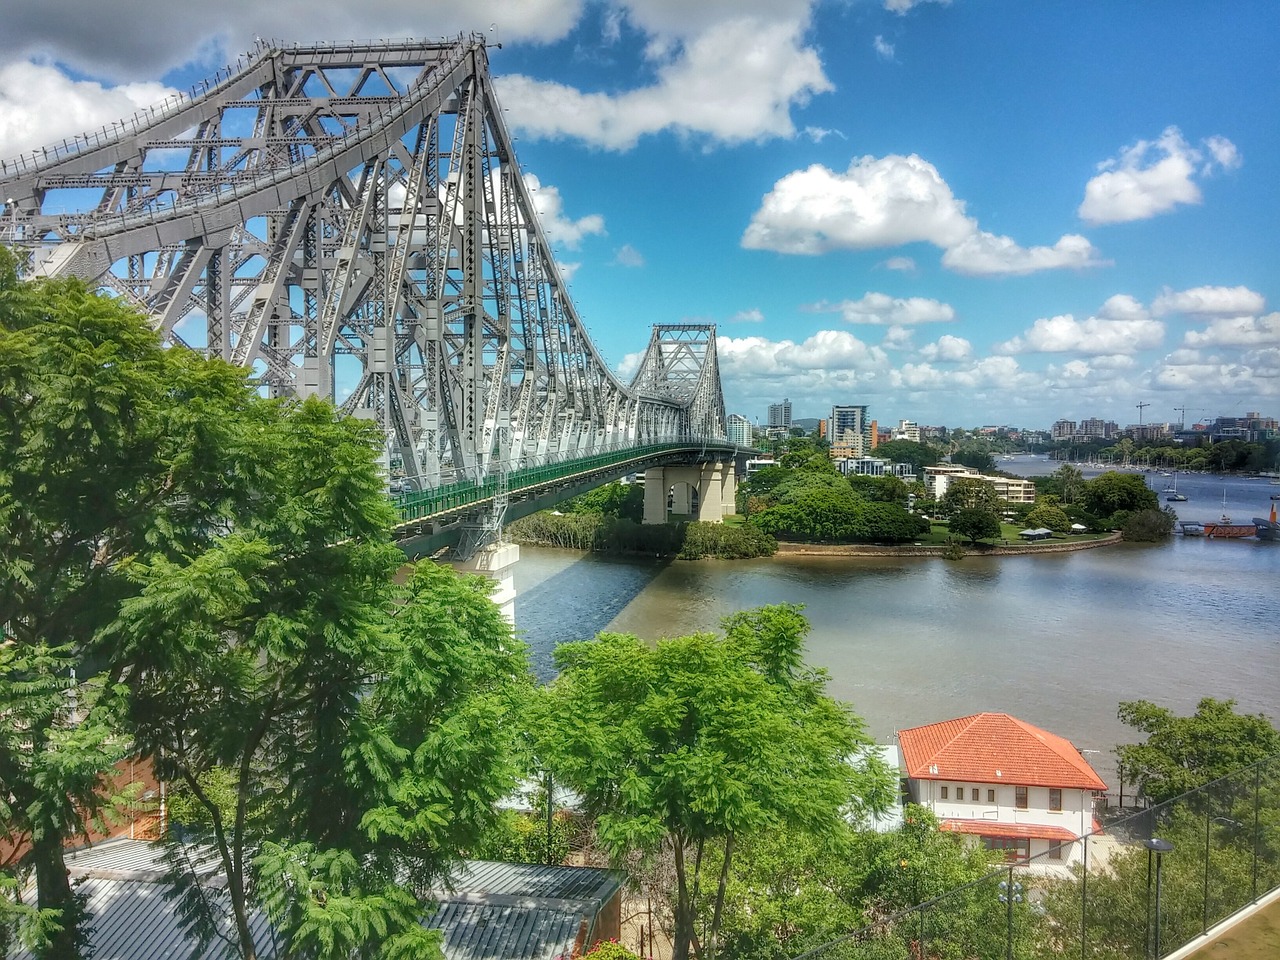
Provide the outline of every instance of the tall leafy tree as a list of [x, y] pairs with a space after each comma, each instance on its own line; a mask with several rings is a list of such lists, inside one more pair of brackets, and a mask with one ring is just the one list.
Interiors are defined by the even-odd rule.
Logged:
[[950, 480], [945, 493], [939, 502], [942, 509], [948, 513], [963, 510], [983, 510], [997, 516], [1004, 503], [997, 494], [994, 485], [988, 480], [970, 477], [958, 477]]
[[[715, 953], [735, 847], [738, 840], [775, 827], [822, 832], [837, 822], [842, 808], [859, 789], [858, 774], [845, 760], [865, 738], [860, 720], [824, 693], [826, 676], [803, 665], [802, 646], [808, 626], [798, 607], [783, 604], [726, 617], [723, 636], [701, 634], [661, 641], [654, 648], [631, 635], [602, 634], [594, 641], [560, 646], [556, 655], [562, 672], [541, 698], [535, 730], [536, 753], [557, 778], [578, 790], [597, 819], [598, 836], [618, 859], [632, 853], [670, 855], [675, 872], [673, 957], [687, 959], [702, 919], [703, 955]], [[708, 916], [699, 917], [699, 893], [715, 885]]]
[[1261, 714], [1242, 714], [1235, 711], [1235, 701], [1205, 697], [1190, 716], [1180, 716], [1166, 708], [1145, 700], [1120, 702], [1118, 712], [1119, 720], [1147, 736], [1142, 743], [1117, 746], [1116, 752], [1126, 778], [1155, 803], [1161, 803], [1280, 752], [1280, 733], [1269, 718]]
[[122, 747], [110, 694], [119, 659], [93, 641], [133, 589], [123, 571], [137, 555], [177, 556], [201, 548], [245, 504], [258, 466], [237, 424], [255, 400], [240, 371], [181, 350], [165, 350], [144, 320], [116, 301], [93, 294], [77, 281], [20, 283], [12, 256], [0, 249], [0, 624], [5, 624], [7, 652], [0, 666], [0, 715], [16, 718], [17, 736], [0, 742], [0, 795], [7, 799], [2, 834], [25, 850], [18, 869], [34, 873], [42, 916], [58, 916], [61, 928], [48, 947], [50, 955], [73, 956], [82, 934], [62, 852], [110, 804], [106, 789]]

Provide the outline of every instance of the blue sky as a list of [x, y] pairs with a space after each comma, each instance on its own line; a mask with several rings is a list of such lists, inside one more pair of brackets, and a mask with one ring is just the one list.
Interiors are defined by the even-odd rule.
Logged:
[[1044, 427], [1058, 417], [1136, 421], [1139, 400], [1147, 422], [1232, 415], [1254, 410], [1280, 416], [1280, 4], [1267, 0], [1223, 4], [998, 0], [633, 0], [612, 4], [573, 0], [369, 0], [359, 5], [225, 0], [221, 23], [185, 3], [158, 10], [143, 0], [118, 0], [107, 23], [99, 5], [65, 0], [55, 22], [35, 0], [7, 0], [0, 40], [0, 154], [13, 154], [116, 117], [208, 74], [261, 36], [292, 40], [441, 35], [479, 28], [503, 43], [490, 59], [520, 158], [591, 336], [624, 375], [632, 369], [654, 322], [716, 322], [727, 405], [734, 411], [763, 419], [768, 402], [790, 396], [796, 416], [821, 416], [832, 403], [866, 403], [881, 424], [904, 418], [953, 426], [995, 422]]

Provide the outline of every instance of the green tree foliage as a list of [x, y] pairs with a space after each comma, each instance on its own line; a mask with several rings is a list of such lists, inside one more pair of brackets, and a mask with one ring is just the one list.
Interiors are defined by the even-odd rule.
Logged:
[[998, 517], [1004, 503], [997, 494], [993, 483], [987, 480], [970, 477], [955, 477], [948, 482], [947, 489], [939, 503], [940, 508], [949, 515], [961, 510], [980, 510], [988, 512]]
[[597, 822], [598, 837], [614, 855], [670, 853], [676, 870], [673, 957], [687, 960], [698, 919], [698, 890], [716, 888], [703, 946], [714, 955], [736, 842], [774, 828], [823, 833], [838, 824], [842, 807], [858, 790], [858, 773], [844, 761], [865, 740], [860, 721], [825, 694], [826, 675], [803, 666], [802, 649], [808, 626], [797, 606], [764, 607], [725, 618], [723, 636], [701, 634], [660, 641], [655, 648], [630, 635], [601, 634], [595, 641], [562, 645], [555, 654], [561, 673], [541, 698], [534, 728], [535, 752], [562, 782], [578, 791]]
[[1219, 700], [1207, 697], [1201, 700], [1192, 715], [1184, 717], [1146, 700], [1120, 702], [1118, 716], [1122, 722], [1147, 736], [1143, 743], [1117, 746], [1116, 753], [1127, 781], [1137, 785], [1141, 793], [1156, 803], [1160, 803], [1280, 752], [1280, 733], [1266, 716], [1259, 714], [1238, 714], [1233, 700]]
[[872, 476], [850, 475], [847, 480], [856, 494], [866, 500], [894, 504], [906, 507], [908, 500], [908, 486], [900, 478], [893, 476]]
[[1130, 512], [1149, 509], [1159, 510], [1158, 495], [1148, 487], [1143, 475], [1111, 471], [1085, 482], [1082, 498], [1082, 505], [1089, 513], [1102, 518], [1112, 517], [1119, 511]]
[[247, 505], [265, 463], [249, 442], [248, 419], [259, 402], [245, 385], [243, 372], [180, 349], [165, 350], [147, 323], [116, 300], [94, 295], [77, 281], [20, 283], [8, 252], [0, 250], [0, 616], [9, 644], [0, 671], [0, 716], [21, 716], [27, 736], [21, 747], [5, 736], [0, 744], [0, 794], [13, 799], [0, 827], [8, 838], [31, 843], [22, 865], [36, 876], [39, 909], [64, 912], [49, 955], [74, 956], [81, 931], [62, 853], [65, 843], [84, 835], [89, 821], [110, 811], [113, 767], [128, 743], [117, 734], [118, 710], [113, 683], [128, 658], [121, 650], [102, 647], [95, 639], [136, 587], [125, 574], [132, 557], [176, 557], [197, 553]]
[[[210, 844], [233, 912], [233, 941], [240, 957], [254, 955], [246, 919], [252, 906], [265, 906], [297, 955], [329, 957], [410, 951], [433, 956], [435, 936], [421, 929], [418, 896], [492, 821], [492, 803], [512, 783], [513, 720], [528, 687], [524, 651], [487, 597], [489, 585], [427, 564], [397, 585], [402, 556], [387, 538], [393, 517], [376, 461], [374, 429], [316, 400], [298, 403], [261, 399], [242, 371], [178, 348], [164, 349], [144, 318], [72, 281], [20, 285], [0, 261], [0, 618], [11, 638], [0, 647], [0, 716], [21, 718], [25, 739], [7, 723], [0, 729], [0, 784], [6, 837], [30, 841], [24, 864], [37, 879], [39, 916], [60, 924], [43, 953], [61, 958], [78, 955], [85, 932], [62, 858], [63, 843], [83, 834], [89, 818], [110, 812], [113, 763], [127, 748], [152, 758], [160, 777], [185, 786], [192, 834]], [[227, 904], [205, 902], [181, 847], [172, 848], [183, 917], [198, 934], [209, 935]]]
[[953, 464], [963, 465], [982, 473], [993, 473], [996, 469], [996, 463], [989, 449], [985, 445], [980, 447], [965, 447], [951, 454], [950, 459]]
[[917, 476], [921, 475], [924, 467], [936, 465], [940, 458], [939, 452], [930, 445], [907, 440], [892, 440], [878, 445], [874, 452], [876, 457], [898, 463], [908, 463], [912, 465]]
[[1135, 542], [1158, 542], [1171, 536], [1177, 522], [1177, 514], [1169, 506], [1162, 509], [1143, 509], [1130, 514], [1121, 527], [1123, 540]]
[[1060, 533], [1064, 533], [1070, 530], [1072, 522], [1065, 512], [1057, 505], [1049, 503], [1042, 503], [1037, 505], [1027, 513], [1023, 521], [1028, 527], [1037, 528], [1046, 528]]
[[948, 527], [955, 535], [968, 539], [970, 543], [999, 537], [1002, 529], [999, 517], [991, 511], [978, 508], [961, 508], [952, 514]]
[[644, 499], [644, 487], [639, 484], [625, 484], [616, 482], [603, 485], [561, 504], [558, 509], [563, 513], [580, 513], [613, 516], [640, 523], [643, 519]]
[[559, 514], [543, 511], [515, 521], [507, 527], [507, 533], [515, 542], [617, 554], [689, 558], [740, 559], [771, 555], [776, 551], [777, 542], [754, 526], [731, 526], [706, 522], [688, 522], [646, 525], [629, 520], [594, 514]]

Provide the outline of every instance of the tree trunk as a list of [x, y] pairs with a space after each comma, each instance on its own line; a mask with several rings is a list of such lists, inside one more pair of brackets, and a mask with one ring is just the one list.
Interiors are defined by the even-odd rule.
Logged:
[[693, 907], [688, 886], [683, 843], [678, 840], [672, 840], [677, 878], [677, 900], [674, 913], [674, 931], [672, 953], [672, 960], [688, 960], [690, 947], [694, 933]]
[[34, 841], [31, 860], [34, 865], [37, 885], [37, 905], [40, 910], [55, 909], [60, 911], [59, 921], [62, 929], [54, 935], [46, 949], [40, 952], [39, 956], [48, 960], [77, 960], [81, 957], [80, 946], [81, 908], [73, 893], [61, 843], [61, 837], [53, 836]]
[[727, 882], [734, 846], [735, 835], [731, 833], [726, 839], [724, 857], [720, 875], [708, 940], [708, 960], [714, 960], [718, 950], [718, 939]]

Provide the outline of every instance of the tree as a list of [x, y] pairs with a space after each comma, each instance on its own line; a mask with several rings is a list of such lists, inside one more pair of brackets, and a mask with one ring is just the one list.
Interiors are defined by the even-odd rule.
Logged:
[[1134, 542], [1157, 542], [1168, 538], [1172, 533], [1178, 518], [1176, 513], [1170, 506], [1163, 509], [1143, 509], [1130, 514], [1122, 526], [1121, 532], [1124, 540]]
[[1071, 526], [1071, 520], [1061, 508], [1052, 504], [1038, 504], [1025, 516], [1025, 522], [1029, 527], [1045, 528], [1061, 533], [1069, 530]]
[[850, 475], [848, 481], [853, 491], [868, 500], [905, 506], [908, 501], [908, 486], [897, 476], [874, 476]]
[[1184, 717], [1146, 700], [1128, 701], [1119, 703], [1118, 716], [1124, 724], [1148, 735], [1143, 743], [1117, 746], [1116, 753], [1127, 780], [1137, 785], [1141, 793], [1156, 803], [1160, 803], [1280, 752], [1280, 733], [1264, 714], [1237, 714], [1234, 699], [1220, 700], [1207, 697], [1200, 700], [1193, 715]]
[[970, 447], [961, 449], [951, 454], [950, 458], [952, 463], [966, 466], [983, 473], [989, 473], [995, 471], [996, 463], [990, 451], [982, 447]]
[[994, 485], [991, 481], [972, 477], [957, 477], [950, 480], [945, 493], [939, 503], [944, 512], [951, 514], [960, 510], [982, 510], [998, 516], [1004, 503], [996, 493]]
[[877, 457], [898, 463], [908, 463], [912, 465], [916, 474], [920, 475], [924, 467], [939, 463], [939, 455], [937, 450], [929, 445], [907, 440], [892, 440], [878, 445], [874, 451]]
[[1158, 495], [1147, 486], [1143, 475], [1111, 471], [1102, 474], [1085, 483], [1082, 500], [1084, 508], [1090, 513], [1100, 517], [1110, 517], [1120, 511], [1133, 511], [1159, 508]]
[[993, 539], [1000, 536], [1002, 527], [999, 517], [991, 511], [977, 508], [962, 508], [951, 516], [949, 527], [952, 532], [967, 539], [972, 543], [985, 539]]
[[597, 835], [616, 859], [634, 853], [671, 855], [675, 871], [673, 957], [686, 960], [697, 930], [699, 893], [719, 873], [703, 950], [715, 955], [725, 895], [737, 841], [777, 827], [821, 833], [838, 822], [842, 807], [858, 789], [858, 774], [845, 760], [865, 739], [860, 721], [825, 694], [826, 674], [804, 667], [801, 650], [808, 625], [796, 606], [782, 605], [736, 614], [725, 619], [723, 636], [701, 634], [660, 641], [654, 648], [631, 635], [601, 634], [595, 641], [562, 645], [555, 653], [561, 674], [542, 695], [533, 723], [536, 753], [557, 779], [581, 793], [588, 811], [597, 818]]
[[22, 717], [20, 736], [0, 738], [0, 795], [10, 799], [0, 830], [8, 840], [30, 844], [19, 866], [34, 873], [41, 915], [59, 915], [61, 928], [47, 948], [49, 955], [76, 956], [82, 931], [62, 852], [67, 841], [84, 836], [92, 820], [111, 813], [113, 766], [127, 746], [117, 730], [119, 717], [111, 683], [123, 663], [119, 651], [97, 647], [95, 637], [114, 617], [121, 600], [137, 590], [125, 574], [128, 561], [140, 555], [175, 557], [198, 552], [245, 507], [263, 464], [247, 442], [246, 413], [261, 404], [246, 384], [244, 372], [181, 349], [165, 350], [145, 320], [116, 300], [94, 295], [76, 280], [21, 283], [10, 254], [0, 249], [0, 615], [7, 651], [0, 669], [0, 716]]

